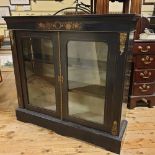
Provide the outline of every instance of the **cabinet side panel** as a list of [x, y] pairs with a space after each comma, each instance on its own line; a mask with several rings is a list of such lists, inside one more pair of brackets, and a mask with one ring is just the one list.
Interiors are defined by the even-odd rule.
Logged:
[[123, 97], [122, 110], [121, 117], [121, 121], [125, 120], [126, 116], [127, 105], [129, 101], [130, 87], [131, 74], [132, 74], [131, 70], [132, 66], [132, 52], [131, 52], [133, 45], [133, 41], [130, 37], [134, 37], [130, 35], [132, 35], [132, 32], [129, 36], [129, 40], [128, 44], [127, 47], [128, 45], [127, 51], [127, 55], [126, 62], [125, 66], [126, 65], [124, 85]]
[[131, 64], [128, 59], [129, 59], [128, 57], [126, 67], [125, 77], [124, 84], [123, 99], [122, 107], [121, 120], [125, 120], [126, 116], [127, 105], [128, 101], [129, 91], [130, 79], [131, 69], [130, 71], [131, 67]]
[[16, 41], [16, 32], [12, 30], [10, 30], [10, 33], [11, 47], [13, 60], [14, 68], [15, 79], [17, 92], [17, 95], [19, 107], [24, 108], [23, 100], [22, 87], [20, 72], [19, 64], [18, 60], [19, 60], [18, 56], [18, 52], [16, 51], [18, 51], [16, 43], [15, 39]]

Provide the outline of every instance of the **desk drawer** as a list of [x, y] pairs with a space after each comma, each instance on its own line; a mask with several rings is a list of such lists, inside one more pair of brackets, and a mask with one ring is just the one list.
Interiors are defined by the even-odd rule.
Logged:
[[149, 69], [155, 69], [155, 55], [137, 55], [134, 59], [135, 63], [135, 67], [141, 69], [145, 68], [144, 69], [146, 68]]
[[153, 83], [143, 83], [141, 84], [134, 84], [133, 87], [133, 94], [134, 96], [143, 95], [152, 95], [154, 92], [155, 88], [155, 84]]
[[134, 82], [141, 83], [148, 82], [146, 83], [150, 82], [154, 82], [155, 80], [155, 69], [153, 70], [147, 69], [143, 69], [141, 70], [135, 70], [134, 73]]
[[155, 43], [134, 43], [133, 49], [133, 53], [136, 54], [147, 54], [147, 53], [151, 54], [155, 54]]

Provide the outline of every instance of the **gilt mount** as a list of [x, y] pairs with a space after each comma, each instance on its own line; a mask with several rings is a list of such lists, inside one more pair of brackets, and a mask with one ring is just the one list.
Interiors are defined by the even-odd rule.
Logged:
[[81, 26], [79, 22], [65, 22], [56, 21], [52, 22], [43, 22], [37, 23], [37, 28], [41, 30], [80, 30], [81, 28]]

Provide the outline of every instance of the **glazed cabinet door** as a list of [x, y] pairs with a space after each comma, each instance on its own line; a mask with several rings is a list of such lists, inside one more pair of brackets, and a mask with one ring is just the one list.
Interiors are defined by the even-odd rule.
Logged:
[[119, 65], [117, 61], [117, 57], [121, 57], [119, 51], [119, 37], [118, 33], [113, 33], [82, 32], [64, 33], [66, 32], [60, 34], [61, 42], [61, 55], [63, 82], [63, 118], [70, 121], [83, 125], [94, 128], [104, 130], [110, 132], [113, 124], [115, 112], [113, 112], [113, 107], [115, 110], [116, 103], [114, 97], [118, 93], [114, 90], [115, 86], [119, 89], [117, 86], [116, 81], [119, 77], [115, 74], [116, 70]]
[[39, 112], [43, 113], [52, 114], [56, 116], [60, 116], [59, 96], [59, 86], [57, 80], [58, 73], [57, 60], [57, 51], [56, 53], [57, 45], [57, 38], [55, 33], [48, 33], [34, 32], [20, 31], [22, 32], [17, 32], [16, 36], [18, 47], [18, 55], [20, 62], [19, 61], [20, 67], [20, 72], [21, 72], [24, 101], [24, 104], [25, 108]]

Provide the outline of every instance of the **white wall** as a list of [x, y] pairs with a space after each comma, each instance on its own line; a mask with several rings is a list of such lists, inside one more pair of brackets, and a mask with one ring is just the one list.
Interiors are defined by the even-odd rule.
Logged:
[[10, 4], [9, 0], [0, 0], [0, 6], [8, 6]]
[[[145, 17], [150, 16], [151, 16], [153, 12], [154, 8], [154, 5], [143, 5], [142, 3], [142, 7], [141, 14], [143, 16], [147, 16]], [[113, 12], [120, 12], [121, 11], [123, 7], [122, 3], [116, 2], [112, 3], [111, 1], [110, 6], [110, 11]]]
[[155, 5], [142, 5], [142, 15], [145, 16], [151, 16], [153, 12]]
[[[56, 11], [62, 8], [69, 7], [75, 5], [73, 4], [74, 0], [64, 0], [64, 1], [60, 3], [61, 2], [56, 2], [51, 0], [47, 1], [41, 1], [39, 0], [35, 2], [32, 1], [34, 0], [30, 0], [31, 2], [31, 11], [24, 11], [23, 6], [18, 6], [16, 7], [16, 11], [12, 11], [12, 15], [43, 15], [48, 14], [46, 15], [52, 14]], [[142, 5], [142, 15], [147, 16], [153, 15], [152, 14], [154, 7], [153, 5]], [[120, 12], [122, 9], [122, 3], [116, 2], [112, 3], [111, 1], [110, 4], [110, 11], [113, 12]], [[0, 6], [9, 6], [10, 4], [9, 0], [0, 0]], [[88, 3], [91, 1], [89, 0], [83, 0], [84, 2]]]

